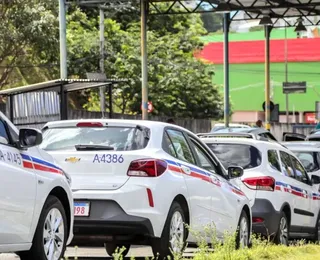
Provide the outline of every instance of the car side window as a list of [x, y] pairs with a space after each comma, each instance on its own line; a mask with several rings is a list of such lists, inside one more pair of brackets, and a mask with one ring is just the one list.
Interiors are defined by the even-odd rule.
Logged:
[[293, 163], [293, 165], [295, 169], [296, 174], [296, 178], [297, 180], [302, 182], [306, 184], [308, 184], [310, 183], [309, 180], [307, 173], [304, 168], [301, 164], [295, 157], [290, 155], [291, 159]]
[[4, 123], [0, 118], [0, 145], [1, 143], [4, 144], [9, 144], [9, 137]]
[[275, 170], [280, 172], [281, 174], [281, 169], [278, 155], [276, 150], [268, 150], [268, 161], [271, 168]]
[[171, 140], [167, 132], [164, 132], [163, 143], [162, 142], [162, 147], [164, 151], [172, 156], [177, 158], [177, 155], [174, 148]]
[[285, 152], [281, 151], [280, 150], [281, 165], [282, 171], [284, 174], [285, 175], [292, 178], [295, 178], [295, 176], [292, 164], [290, 159], [290, 155]]
[[205, 151], [195, 140], [191, 139], [191, 145], [194, 149], [199, 159], [200, 167], [209, 171], [213, 173], [218, 174], [219, 172], [216, 167], [212, 162], [210, 159], [210, 158]]
[[174, 149], [176, 156], [178, 159], [194, 164], [195, 164], [195, 160], [192, 153], [188, 143], [185, 137], [181, 131], [169, 129], [168, 128], [167, 132], [172, 144], [169, 144], [169, 149], [171, 149], [170, 146]]

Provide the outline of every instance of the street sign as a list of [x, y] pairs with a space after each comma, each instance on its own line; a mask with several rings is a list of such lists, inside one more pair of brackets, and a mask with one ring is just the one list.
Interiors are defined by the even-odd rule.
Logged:
[[[274, 107], [274, 104], [271, 100], [270, 102], [270, 111], [273, 111]], [[265, 111], [265, 103], [267, 102], [263, 102], [262, 109], [263, 107], [263, 111]]]
[[300, 93], [306, 93], [306, 83], [305, 81], [303, 82], [283, 82], [283, 94]]
[[316, 113], [305, 113], [305, 122], [308, 123], [315, 124], [317, 122], [316, 119]]
[[[148, 113], [151, 113], [153, 110], [153, 105], [151, 101], [149, 101], [148, 104]], [[141, 111], [142, 109], [142, 103], [141, 105]]]

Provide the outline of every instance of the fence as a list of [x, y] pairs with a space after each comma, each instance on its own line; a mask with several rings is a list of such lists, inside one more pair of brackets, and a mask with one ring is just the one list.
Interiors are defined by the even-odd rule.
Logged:
[[[41, 129], [47, 122], [51, 121], [60, 120], [60, 114], [44, 114], [42, 115], [30, 115], [28, 116], [22, 115], [19, 117], [15, 117], [14, 124], [18, 126], [18, 128], [25, 127], [31, 127]], [[288, 125], [284, 123], [273, 123], [271, 126], [271, 132], [279, 141], [282, 140], [282, 136], [283, 132], [293, 132], [308, 135], [315, 127], [314, 125], [298, 124], [290, 124]], [[183, 127], [195, 133], [208, 132], [211, 130], [212, 126], [211, 120], [207, 119], [182, 119], [176, 118], [175, 121], [178, 125]], [[81, 119], [98, 118], [102, 118], [102, 113], [83, 110], [69, 110], [68, 115], [68, 119]], [[130, 115], [113, 113], [113, 117], [117, 119], [130, 119], [134, 120], [141, 119], [141, 115]], [[165, 122], [169, 117], [154, 116], [150, 116], [150, 120], [159, 121]], [[5, 112], [6, 110], [5, 105], [0, 104], [0, 111]]]
[[[47, 115], [23, 117], [17, 117], [14, 119], [14, 123], [18, 128], [25, 127], [31, 127], [40, 129], [44, 126], [46, 122], [53, 121], [61, 119], [60, 118], [59, 114], [54, 114], [50, 115]], [[211, 128], [211, 120], [207, 119], [182, 119], [176, 118], [178, 119], [174, 119], [177, 125], [181, 126], [191, 131], [196, 133], [203, 132], [209, 132]], [[68, 119], [89, 119], [102, 118], [102, 112], [95, 112], [83, 110], [68, 110]], [[129, 115], [113, 113], [113, 118], [118, 119], [129, 119], [134, 120], [141, 119], [141, 115]], [[159, 121], [165, 122], [169, 117], [150, 116], [150, 120]]]

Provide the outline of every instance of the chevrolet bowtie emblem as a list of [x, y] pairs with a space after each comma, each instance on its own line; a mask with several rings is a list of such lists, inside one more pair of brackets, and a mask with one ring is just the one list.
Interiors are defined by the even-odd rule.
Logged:
[[65, 159], [66, 162], [75, 163], [80, 161], [82, 159], [74, 157], [70, 157]]

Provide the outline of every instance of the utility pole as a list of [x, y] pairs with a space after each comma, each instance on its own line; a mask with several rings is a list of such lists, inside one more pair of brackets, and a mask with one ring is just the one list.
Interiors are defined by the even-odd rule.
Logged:
[[[285, 25], [285, 82], [288, 82], [288, 54], [287, 37], [287, 25]], [[289, 97], [287, 93], [286, 95], [286, 121], [288, 125], [289, 123]]]
[[[104, 12], [102, 8], [100, 8], [100, 22], [99, 26], [100, 34], [100, 60], [99, 64], [100, 68], [100, 72], [101, 74], [105, 74], [104, 61], [104, 42], [105, 44], [104, 35]], [[101, 87], [100, 88], [100, 106], [103, 119], [105, 116], [106, 109], [105, 98], [106, 88], [107, 87], [103, 86]]]
[[66, 33], [66, 5], [65, 0], [59, 0], [59, 26], [60, 54], [60, 78], [63, 79], [67, 79], [67, 52]]
[[142, 117], [143, 120], [148, 120], [148, 76], [147, 55], [147, 30], [146, 26], [147, 20], [147, 8], [148, 4], [147, 0], [140, 0], [141, 22], [141, 54], [142, 58], [141, 62], [142, 72]]

